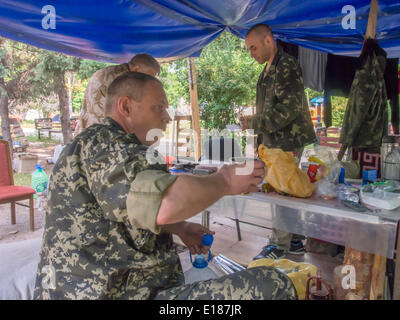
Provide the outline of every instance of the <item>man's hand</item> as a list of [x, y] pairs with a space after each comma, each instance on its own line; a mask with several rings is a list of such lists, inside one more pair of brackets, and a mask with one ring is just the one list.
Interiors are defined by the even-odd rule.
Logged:
[[202, 240], [205, 233], [214, 235], [214, 232], [205, 227], [200, 224], [188, 222], [183, 222], [180, 229], [176, 234], [178, 235], [183, 242], [189, 249], [191, 254], [206, 254], [210, 248], [202, 245]]
[[265, 166], [263, 161], [257, 160], [247, 160], [246, 163], [227, 166], [223, 166], [218, 173], [222, 176], [225, 182], [226, 192], [227, 195], [233, 195], [250, 192], [258, 192], [259, 190], [257, 186], [262, 183], [265, 173], [264, 168]]

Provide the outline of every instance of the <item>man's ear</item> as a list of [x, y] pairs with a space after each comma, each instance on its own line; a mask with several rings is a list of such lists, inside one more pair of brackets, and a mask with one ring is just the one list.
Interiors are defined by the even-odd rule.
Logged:
[[125, 117], [129, 117], [130, 113], [132, 112], [130, 104], [129, 98], [125, 96], [123, 96], [119, 98], [117, 104], [117, 109], [120, 114]]

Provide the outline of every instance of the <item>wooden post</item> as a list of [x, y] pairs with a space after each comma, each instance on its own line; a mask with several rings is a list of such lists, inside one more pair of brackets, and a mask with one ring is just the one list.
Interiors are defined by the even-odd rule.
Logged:
[[368, 20], [367, 28], [366, 33], [364, 39], [370, 38], [374, 39], [376, 34], [377, 19], [378, 13], [378, 0], [371, 0], [369, 15]]
[[194, 59], [192, 56], [191, 58], [187, 57], [188, 68], [189, 80], [190, 98], [192, 114], [192, 127], [194, 131], [195, 161], [199, 160], [201, 153], [201, 140], [200, 121], [198, 101], [197, 84], [195, 70]]

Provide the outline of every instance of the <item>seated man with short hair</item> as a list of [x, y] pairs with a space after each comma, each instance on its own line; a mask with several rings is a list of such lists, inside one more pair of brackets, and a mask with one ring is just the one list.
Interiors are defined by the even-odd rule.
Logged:
[[201, 241], [204, 233], [214, 233], [201, 225], [184, 221], [208, 207], [223, 196], [256, 191], [264, 173], [264, 164], [260, 161], [254, 161], [252, 171], [245, 175], [236, 175], [236, 169], [244, 165], [225, 166], [211, 176], [173, 176], [168, 171], [166, 164], [151, 164], [148, 159], [152, 152], [149, 146], [153, 142], [146, 139], [149, 130], [165, 130], [170, 118], [167, 112], [168, 103], [162, 84], [156, 78], [142, 73], [128, 72], [114, 80], [108, 89], [106, 103], [106, 118], [103, 123], [91, 126], [75, 138], [62, 152], [50, 179], [45, 228], [35, 289], [35, 299], [297, 299], [297, 294], [292, 282], [284, 273], [269, 267], [254, 268], [212, 280], [185, 285], [179, 257], [172, 244], [172, 234], [177, 234], [193, 253], [205, 253], [209, 249], [203, 246]]

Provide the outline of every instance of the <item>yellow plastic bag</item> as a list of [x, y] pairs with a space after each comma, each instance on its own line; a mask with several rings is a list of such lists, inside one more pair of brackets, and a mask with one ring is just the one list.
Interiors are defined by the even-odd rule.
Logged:
[[317, 276], [318, 268], [313, 265], [305, 263], [298, 263], [285, 259], [276, 260], [274, 259], [263, 258], [254, 261], [249, 264], [247, 268], [252, 268], [262, 266], [267, 266], [274, 267], [283, 272], [291, 279], [294, 285], [298, 295], [299, 300], [305, 300], [306, 289], [307, 283], [309, 276]]
[[304, 198], [311, 196], [315, 188], [315, 186], [311, 183], [309, 178], [306, 173], [301, 170], [296, 163], [293, 154], [290, 152], [285, 152], [281, 149], [275, 148], [268, 148], [261, 144], [258, 149], [258, 153], [261, 159], [265, 162], [268, 167], [268, 172], [264, 180], [271, 185], [275, 190], [286, 193], [293, 196]]

